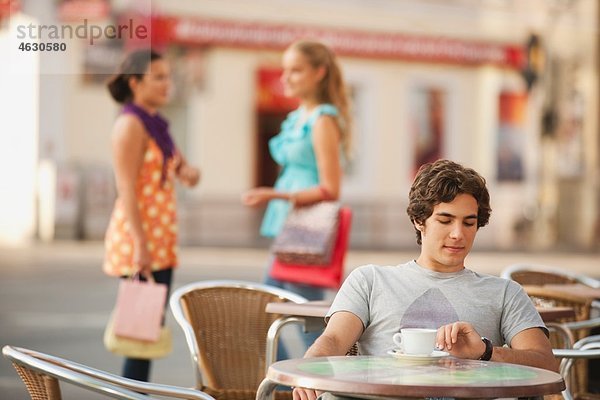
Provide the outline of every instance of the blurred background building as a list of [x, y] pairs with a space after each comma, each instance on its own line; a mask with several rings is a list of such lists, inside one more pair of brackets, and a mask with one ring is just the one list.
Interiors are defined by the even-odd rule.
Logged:
[[180, 194], [180, 230], [182, 245], [263, 246], [257, 230], [263, 210], [248, 210], [239, 203], [240, 194], [251, 186], [272, 184], [278, 172], [268, 153], [267, 143], [294, 104], [284, 97], [279, 82], [281, 50], [301, 36], [323, 40], [337, 51], [352, 94], [355, 123], [355, 157], [347, 162], [342, 198], [355, 212], [351, 244], [353, 248], [409, 248], [415, 246], [414, 234], [405, 213], [407, 194], [415, 172], [421, 163], [447, 157], [477, 169], [487, 177], [492, 197], [493, 217], [478, 239], [478, 248], [597, 250], [600, 228], [599, 39], [600, 6], [595, 0], [147, 0], [0, 0], [0, 108], [3, 118], [4, 157], [0, 157], [2, 196], [0, 202], [0, 244], [59, 239], [102, 239], [116, 193], [112, 177], [109, 135], [118, 108], [110, 99], [103, 83], [127, 50], [151, 44], [138, 40], [71, 40], [66, 52], [28, 52], [29, 62], [15, 72], [3, 61], [16, 44], [11, 24], [80, 26], [85, 22], [99, 26], [133, 23], [151, 28], [150, 43], [172, 59], [175, 87], [172, 104], [165, 110], [180, 149], [202, 169], [202, 184], [193, 191]]

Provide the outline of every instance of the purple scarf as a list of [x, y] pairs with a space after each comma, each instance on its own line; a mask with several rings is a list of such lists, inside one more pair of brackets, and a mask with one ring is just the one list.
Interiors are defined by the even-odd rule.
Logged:
[[175, 155], [175, 146], [168, 129], [168, 122], [157, 113], [154, 116], [150, 114], [142, 108], [132, 103], [126, 103], [122, 109], [122, 113], [128, 113], [133, 114], [139, 117], [149, 135], [158, 145], [163, 155], [163, 160], [161, 182], [163, 184], [166, 177], [166, 172], [169, 159]]

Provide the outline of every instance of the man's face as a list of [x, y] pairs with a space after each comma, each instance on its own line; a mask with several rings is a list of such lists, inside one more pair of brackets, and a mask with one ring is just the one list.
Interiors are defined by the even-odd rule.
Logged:
[[434, 206], [432, 214], [423, 225], [415, 225], [421, 232], [422, 242], [421, 253], [417, 261], [419, 265], [440, 272], [457, 272], [464, 268], [464, 260], [470, 251], [477, 232], [477, 222], [478, 206], [475, 198], [468, 194], [458, 194], [454, 200], [448, 203], [441, 203]]

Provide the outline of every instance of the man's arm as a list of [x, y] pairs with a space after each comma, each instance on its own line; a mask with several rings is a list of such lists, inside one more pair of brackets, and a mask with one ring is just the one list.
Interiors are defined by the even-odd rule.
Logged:
[[[546, 369], [558, 372], [559, 364], [552, 352], [551, 344], [542, 330], [538, 328], [530, 328], [522, 331], [515, 335], [510, 344], [511, 348], [503, 347], [493, 347], [491, 361], [495, 361], [525, 365]], [[439, 349], [447, 351], [454, 356], [460, 358], [478, 359], [485, 352], [485, 345], [482, 341], [480, 336], [469, 322], [456, 322], [438, 328], [437, 345]]]
[[491, 360], [495, 361], [511, 363], [531, 366], [550, 370], [558, 372], [559, 368], [559, 363], [552, 353], [552, 347], [550, 342], [541, 328], [531, 328], [520, 332], [513, 338], [510, 344], [511, 348], [503, 347], [494, 347]]
[[[360, 337], [364, 329], [361, 319], [353, 313], [345, 311], [340, 311], [333, 314], [330, 318], [324, 332], [307, 351], [304, 357], [332, 356], [341, 355], [345, 355], [352, 346]], [[294, 388], [293, 395], [293, 400], [314, 400], [321, 393], [311, 389]]]
[[330, 318], [323, 333], [306, 352], [304, 358], [311, 357], [326, 356], [345, 355], [352, 346], [360, 337], [364, 328], [362, 322], [359, 317], [352, 313], [347, 311], [340, 311], [334, 313]]

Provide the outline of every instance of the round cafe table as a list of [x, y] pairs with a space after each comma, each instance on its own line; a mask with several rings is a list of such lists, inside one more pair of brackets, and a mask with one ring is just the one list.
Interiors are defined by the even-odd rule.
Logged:
[[468, 360], [447, 357], [430, 360], [406, 360], [393, 357], [367, 356], [336, 356], [286, 360], [274, 363], [269, 367], [266, 379], [260, 385], [256, 400], [266, 400], [270, 398], [275, 387], [279, 384], [289, 386], [309, 388], [358, 398], [403, 397], [447, 397], [470, 398], [522, 397], [531, 397], [559, 393], [566, 388], [561, 376], [557, 373], [542, 369], [513, 364]]

